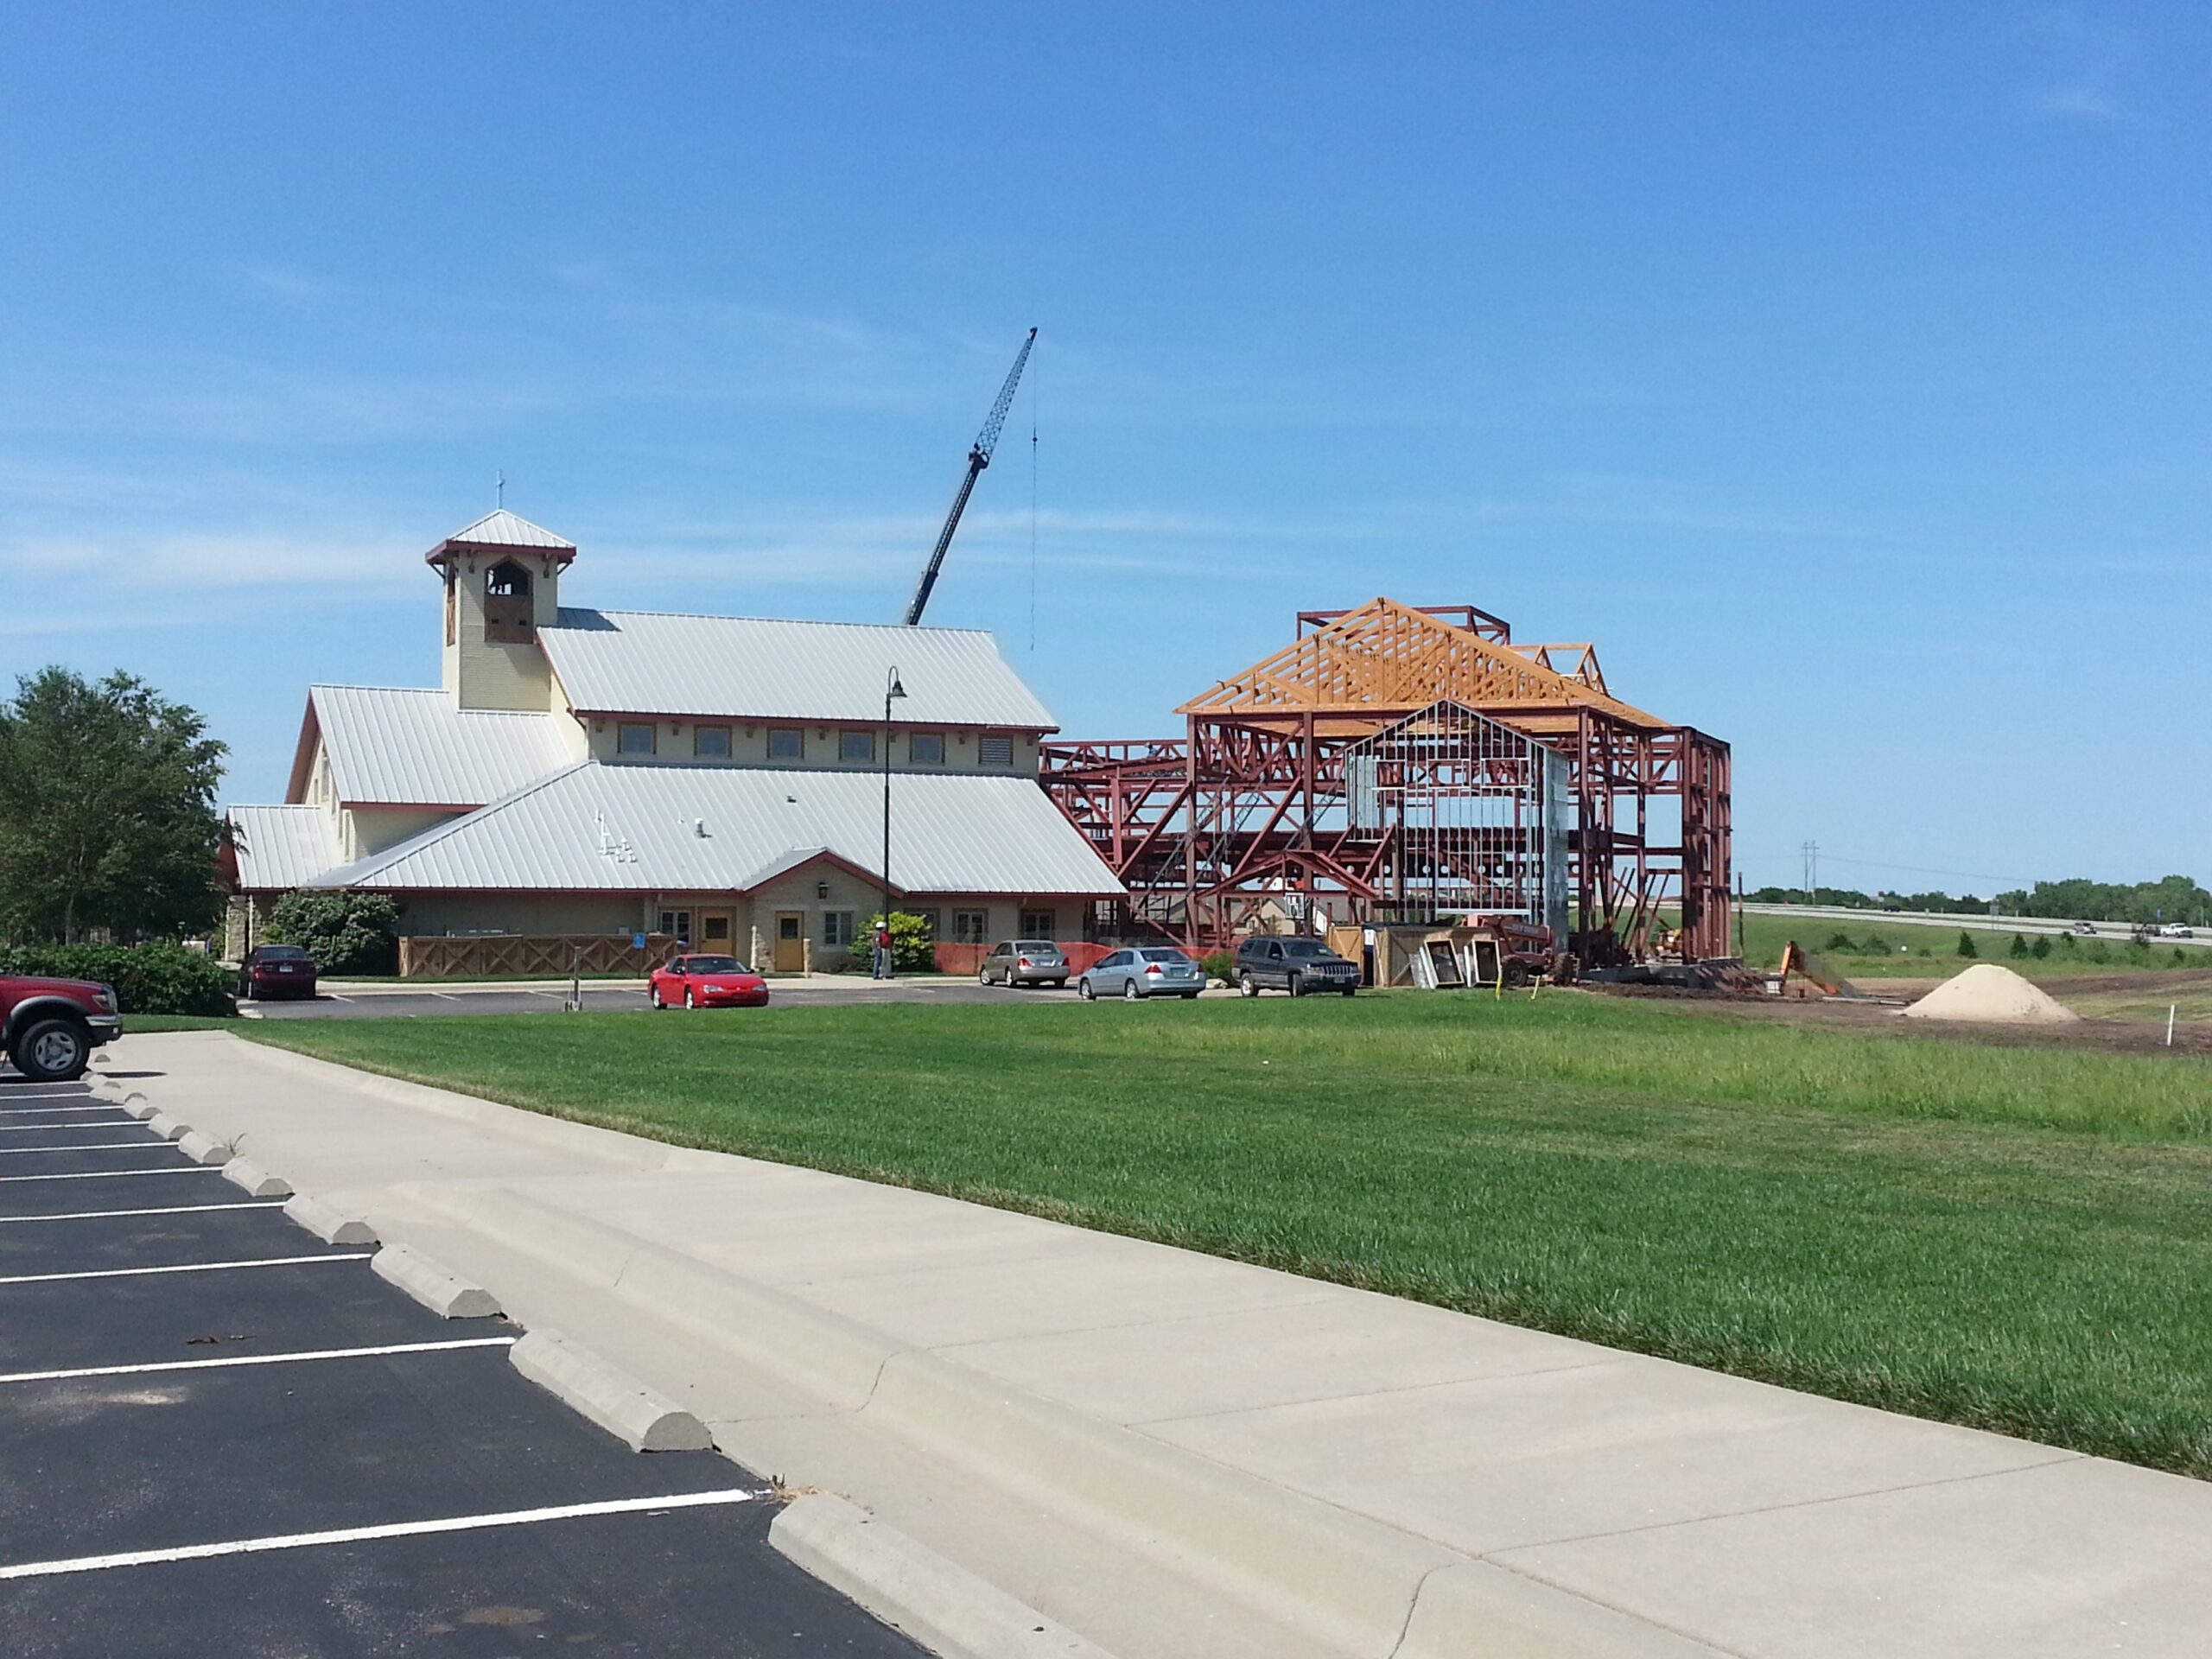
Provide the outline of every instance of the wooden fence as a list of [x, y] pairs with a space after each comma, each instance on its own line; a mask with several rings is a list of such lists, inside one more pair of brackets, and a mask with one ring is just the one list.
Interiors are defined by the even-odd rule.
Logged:
[[642, 978], [674, 950], [676, 941], [667, 935], [648, 935], [643, 949], [633, 944], [631, 935], [404, 937], [399, 941], [399, 974], [404, 977], [461, 978], [507, 976], [558, 978], [575, 973], [598, 974], [633, 972]]

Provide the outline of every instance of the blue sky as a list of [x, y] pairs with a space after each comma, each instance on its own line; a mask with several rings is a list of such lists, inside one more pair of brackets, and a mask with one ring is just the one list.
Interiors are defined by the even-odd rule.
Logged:
[[129, 668], [205, 710], [234, 748], [233, 799], [280, 797], [307, 682], [434, 683], [439, 607], [422, 551], [488, 507], [501, 468], [510, 506], [578, 542], [570, 603], [895, 620], [989, 399], [1027, 325], [1043, 328], [1031, 376], [932, 603], [931, 621], [990, 627], [1074, 735], [1166, 734], [1173, 704], [1287, 639], [1294, 612], [1372, 597], [1482, 605], [1530, 639], [1595, 639], [1617, 693], [1735, 745], [1739, 859], [1752, 884], [1796, 880], [1799, 842], [1817, 836], [1830, 882], [1982, 888], [2043, 876], [2212, 875], [2207, 779], [2212, 500], [2212, 14], [2196, 5], [1185, 7], [18, 5], [0, 11], [0, 668]]

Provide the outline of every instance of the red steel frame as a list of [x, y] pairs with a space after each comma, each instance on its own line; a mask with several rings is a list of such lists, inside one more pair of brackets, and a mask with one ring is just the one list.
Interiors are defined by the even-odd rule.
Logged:
[[[1130, 892], [1127, 930], [1162, 933], [1197, 948], [1222, 946], [1254, 925], [1265, 905], [1298, 893], [1344, 920], [1368, 920], [1391, 902], [1397, 850], [1390, 828], [1353, 829], [1344, 808], [1344, 753], [1355, 744], [1426, 706], [1191, 713], [1184, 739], [1049, 742], [1041, 747], [1041, 784]], [[1570, 949], [1592, 966], [1657, 953], [1703, 960], [1730, 955], [1730, 749], [1693, 727], [1640, 726], [1601, 707], [1483, 709], [1475, 711], [1537, 739], [1564, 758], [1574, 826], [1569, 836]], [[1510, 646], [1506, 624], [1471, 607], [1425, 607], [1422, 613]], [[1300, 635], [1347, 613], [1301, 613]]]

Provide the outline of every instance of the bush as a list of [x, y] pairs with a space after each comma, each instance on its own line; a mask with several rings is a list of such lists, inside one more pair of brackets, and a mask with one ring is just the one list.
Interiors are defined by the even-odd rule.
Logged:
[[1236, 978], [1236, 961], [1233, 953], [1223, 950], [1215, 950], [1200, 958], [1200, 965], [1208, 979], [1233, 983]]
[[[934, 941], [926, 921], [922, 916], [893, 911], [890, 920], [893, 972], [905, 973], [928, 973], [936, 971]], [[875, 932], [881, 920], [880, 912], [868, 917], [866, 925], [853, 944], [849, 968], [862, 972], [872, 971]]]
[[2016, 932], [2008, 948], [2008, 955], [2014, 958], [2026, 958], [2030, 954], [2030, 948], [2024, 936]]
[[2101, 938], [2091, 944], [2085, 953], [2089, 961], [2099, 963], [2107, 963], [2110, 959], [2110, 951], [2105, 941]]
[[257, 943], [288, 944], [305, 947], [322, 974], [393, 974], [397, 970], [397, 906], [387, 895], [359, 892], [303, 890], [289, 893], [276, 905]]
[[2053, 950], [2050, 936], [2039, 934], [2030, 947], [2029, 955], [2038, 960], [2048, 958]]
[[1827, 951], [1842, 953], [1855, 953], [1857, 949], [1852, 938], [1847, 934], [1840, 931], [1832, 933], [1823, 948]]
[[0, 972], [86, 980], [112, 986], [122, 1013], [228, 1017], [235, 1014], [232, 975], [218, 960], [173, 944], [150, 944], [133, 946], [95, 945], [0, 947]]
[[1969, 931], [1962, 930], [1960, 934], [1955, 954], [1961, 958], [1974, 958], [1979, 955], [1974, 938]]

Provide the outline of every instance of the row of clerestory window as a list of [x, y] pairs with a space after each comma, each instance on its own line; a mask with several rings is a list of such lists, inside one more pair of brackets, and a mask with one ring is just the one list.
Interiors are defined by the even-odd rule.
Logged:
[[[658, 731], [655, 723], [620, 722], [618, 735], [619, 753], [634, 756], [657, 754]], [[918, 766], [943, 766], [945, 762], [945, 735], [941, 732], [909, 732], [907, 736], [908, 764]], [[838, 733], [838, 760], [845, 763], [873, 763], [877, 757], [875, 732], [864, 729], [843, 729]], [[694, 725], [692, 753], [697, 758], [728, 758], [732, 753], [731, 728], [719, 725]], [[767, 735], [767, 754], [770, 760], [804, 760], [806, 751], [804, 730], [798, 728], [771, 728]], [[985, 767], [1010, 768], [1014, 762], [1012, 737], [986, 734], [978, 738], [978, 764]]]

